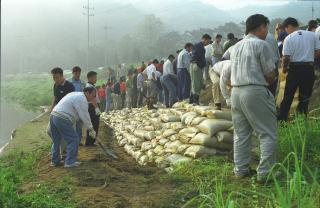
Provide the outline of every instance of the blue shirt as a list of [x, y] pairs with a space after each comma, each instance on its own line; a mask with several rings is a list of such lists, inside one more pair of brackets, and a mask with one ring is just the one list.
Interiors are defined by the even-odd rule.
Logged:
[[71, 77], [71, 78], [68, 79], [68, 81], [72, 83], [75, 89], [75, 92], [82, 92], [82, 91], [85, 86], [85, 84], [81, 79], [77, 80], [76, 80]]
[[191, 62], [195, 62], [198, 66], [200, 68], [202, 68], [206, 66], [205, 51], [205, 50], [204, 46], [202, 42], [200, 42], [193, 45], [193, 46], [191, 58]]

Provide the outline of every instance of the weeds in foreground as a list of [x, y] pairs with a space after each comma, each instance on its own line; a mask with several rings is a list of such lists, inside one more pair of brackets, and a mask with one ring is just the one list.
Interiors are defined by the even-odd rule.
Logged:
[[72, 192], [70, 186], [71, 188], [72, 183], [67, 177], [57, 184], [47, 183], [43, 183], [31, 186], [26, 192], [21, 189], [22, 184], [26, 184], [34, 179], [36, 175], [36, 171], [37, 163], [42, 155], [43, 151], [40, 150], [29, 154], [25, 154], [22, 152], [12, 153], [0, 159], [0, 208], [24, 208], [28, 207], [39, 208], [50, 208], [71, 207], [75, 207], [71, 197]]

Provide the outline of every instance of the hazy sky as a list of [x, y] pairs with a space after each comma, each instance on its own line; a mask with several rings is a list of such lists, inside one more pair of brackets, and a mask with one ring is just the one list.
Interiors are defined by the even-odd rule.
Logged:
[[288, 0], [200, 0], [203, 2], [212, 4], [216, 7], [223, 10], [228, 10], [240, 8], [251, 5], [268, 6], [278, 5], [285, 4], [289, 2]]

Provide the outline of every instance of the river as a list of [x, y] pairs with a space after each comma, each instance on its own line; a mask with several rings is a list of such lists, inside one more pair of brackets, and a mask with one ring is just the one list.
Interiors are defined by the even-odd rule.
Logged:
[[35, 117], [40, 113], [38, 112], [34, 112], [26, 110], [21, 107], [17, 105], [14, 105], [0, 101], [1, 102], [0, 109], [0, 118], [1, 116], [0, 124], [0, 150], [5, 144], [9, 142], [12, 130], [16, 128], [20, 125], [30, 120]]

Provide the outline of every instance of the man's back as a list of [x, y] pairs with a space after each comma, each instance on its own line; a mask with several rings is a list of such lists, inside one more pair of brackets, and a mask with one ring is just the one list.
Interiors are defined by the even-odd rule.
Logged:
[[313, 32], [303, 30], [299, 30], [292, 33], [287, 36], [284, 41], [283, 51], [283, 55], [287, 55], [290, 56], [291, 62], [313, 62], [314, 60], [314, 56], [315, 50], [320, 49], [320, 41], [318, 40]]
[[75, 89], [73, 84], [70, 82], [66, 80], [65, 81], [62, 85], [58, 85], [54, 84], [53, 91], [54, 89], [54, 95], [56, 98], [56, 104], [60, 102], [61, 99], [69, 93], [72, 92], [74, 92]]

